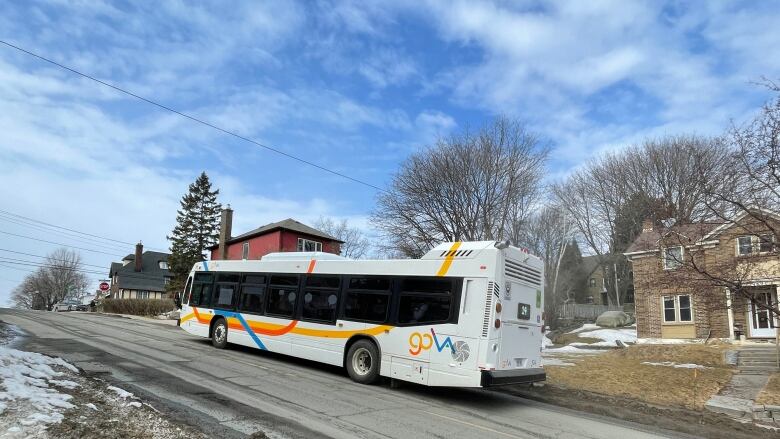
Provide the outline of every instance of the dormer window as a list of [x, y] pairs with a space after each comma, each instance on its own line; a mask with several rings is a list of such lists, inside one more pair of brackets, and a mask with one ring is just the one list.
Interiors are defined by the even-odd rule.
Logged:
[[168, 269], [168, 265], [167, 261], [159, 261], [158, 263], [158, 267], [161, 269], [166, 270]]
[[682, 246], [676, 246], [674, 247], [668, 247], [664, 249], [664, 256], [663, 260], [664, 264], [664, 269], [669, 270], [677, 269], [682, 265], [683, 257], [683, 251]]

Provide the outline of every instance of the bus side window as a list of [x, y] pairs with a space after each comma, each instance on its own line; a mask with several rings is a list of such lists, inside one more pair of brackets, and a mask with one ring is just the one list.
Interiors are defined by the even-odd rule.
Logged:
[[242, 276], [241, 293], [239, 301], [239, 310], [243, 312], [261, 315], [265, 312], [264, 303], [265, 305], [266, 287], [265, 285], [267, 277], [263, 274], [245, 274]]
[[232, 273], [221, 273], [217, 275], [217, 282], [214, 291], [214, 297], [212, 298], [213, 308], [229, 309], [233, 309], [235, 305], [235, 301], [237, 296], [237, 290], [241, 275]]
[[306, 286], [303, 293], [301, 319], [306, 320], [332, 324], [335, 324], [336, 318], [340, 284], [342, 279], [338, 276], [311, 276], [306, 279]]
[[211, 303], [211, 298], [212, 284], [214, 277], [212, 274], [206, 273], [196, 273], [193, 285], [190, 302], [191, 306], [209, 307]]
[[402, 280], [398, 314], [398, 322], [402, 324], [413, 325], [435, 323], [445, 323], [449, 321], [452, 309], [453, 290], [453, 282], [449, 279], [444, 280], [421, 278], [406, 278]]
[[270, 279], [270, 285], [268, 291], [268, 298], [266, 310], [267, 314], [282, 317], [292, 317], [294, 313], [298, 294], [298, 275], [272, 275]]
[[371, 323], [385, 323], [388, 319], [388, 315], [390, 304], [391, 293], [390, 289], [392, 281], [388, 278], [376, 277], [360, 277], [354, 276], [349, 279], [348, 286], [344, 296], [343, 319], [348, 320], [359, 321]]

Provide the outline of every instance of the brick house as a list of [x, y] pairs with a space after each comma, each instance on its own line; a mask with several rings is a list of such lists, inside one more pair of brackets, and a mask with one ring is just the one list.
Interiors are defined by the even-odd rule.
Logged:
[[115, 262], [111, 264], [109, 273], [110, 283], [110, 298], [137, 299], [161, 299], [166, 298], [166, 286], [172, 277], [168, 269], [168, 253], [149, 251], [143, 251], [143, 245], [138, 243], [135, 250], [135, 254], [129, 254], [123, 258], [121, 262]]
[[[729, 222], [682, 224], [666, 227], [645, 222], [641, 233], [625, 253], [633, 265], [637, 327], [639, 339], [704, 339], [708, 338], [737, 339], [743, 337], [751, 339], [775, 338], [779, 320], [768, 309], [755, 305], [754, 300], [777, 309], [780, 280], [780, 257], [774, 235], [762, 223], [743, 213]], [[745, 293], [752, 297], [753, 301], [738, 293], [732, 293], [727, 286], [736, 283], [743, 286]], [[772, 214], [765, 217], [780, 227], [780, 216]]]
[[342, 241], [323, 232], [290, 218], [277, 222], [265, 225], [235, 237], [231, 237], [232, 221], [232, 211], [229, 207], [223, 211], [219, 243], [209, 248], [211, 260], [223, 259], [235, 260], [246, 259], [258, 259], [267, 254], [275, 252], [318, 251], [335, 254], [339, 254]]

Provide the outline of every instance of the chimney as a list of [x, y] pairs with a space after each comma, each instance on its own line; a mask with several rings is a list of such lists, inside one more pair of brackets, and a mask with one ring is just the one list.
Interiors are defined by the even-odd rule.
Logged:
[[135, 252], [135, 262], [134, 260], [135, 266], [135, 271], [138, 272], [142, 271], [142, 260], [143, 246], [142, 242], [139, 241], [136, 245]]
[[226, 208], [222, 210], [219, 235], [218, 250], [218, 259], [227, 259], [227, 249], [226, 242], [231, 238], [232, 228], [232, 223], [233, 211], [228, 203]]
[[642, 228], [642, 232], [652, 232], [654, 227], [654, 224], [652, 219], [651, 218], [647, 218], [643, 221]]

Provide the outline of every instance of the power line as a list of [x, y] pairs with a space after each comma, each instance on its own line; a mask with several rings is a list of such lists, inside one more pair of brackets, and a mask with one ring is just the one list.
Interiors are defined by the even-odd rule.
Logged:
[[97, 250], [80, 247], [51, 241], [41, 239], [13, 233], [0, 230], [0, 234], [1, 233], [8, 235], [32, 240], [47, 243], [66, 247], [75, 249], [108, 255], [112, 256], [123, 257], [122, 255], [115, 254]]
[[[16, 251], [2, 248], [0, 248], [0, 251], [12, 253], [39, 258], [46, 259], [52, 259], [57, 262], [67, 262], [60, 259], [53, 258], [50, 256], [45, 256]], [[106, 266], [93, 264], [80, 263], [80, 265], [87, 266], [95, 267], [103, 269]]]
[[0, 39], [0, 43], [9, 47], [85, 78], [157, 107], [178, 115], [200, 124], [260, 147], [278, 154], [321, 170], [328, 173], [347, 179], [385, 193], [385, 190], [375, 185], [314, 163], [310, 161], [261, 143], [239, 134], [177, 110], [114, 85], [84, 73], [40, 55]]
[[[69, 267], [41, 262], [32, 261], [20, 259], [8, 258], [0, 257], [0, 265], [4, 265], [7, 268], [12, 268], [33, 273], [37, 270], [22, 269], [14, 266], [45, 268], [49, 268], [67, 271], [71, 271], [81, 273], [93, 277], [92, 275], [106, 276], [106, 272], [92, 269], [79, 269], [75, 267]], [[132, 273], [121, 273], [120, 278], [130, 278], [152, 280], [159, 280], [162, 276], [134, 272]]]
[[106, 242], [102, 242], [85, 237], [80, 236], [66, 232], [51, 229], [31, 223], [27, 223], [22, 220], [7, 217], [0, 213], [0, 221], [3, 221], [29, 228], [38, 231], [49, 233], [82, 243], [83, 243], [98, 247], [105, 250], [118, 251], [127, 250], [127, 247], [121, 248], [120, 249], [119, 244], [111, 244]]
[[[0, 214], [4, 214], [5, 216], [9, 216], [28, 221], [59, 229], [78, 234], [113, 242], [119, 244], [134, 246], [135, 243], [128, 242], [94, 234], [84, 232], [66, 227], [53, 224], [25, 216], [12, 212], [0, 209]], [[165, 251], [151, 247], [148, 249], [163, 251]], [[103, 243], [103, 245], [114, 245], [107, 243]], [[100, 241], [94, 240], [98, 242]]]

